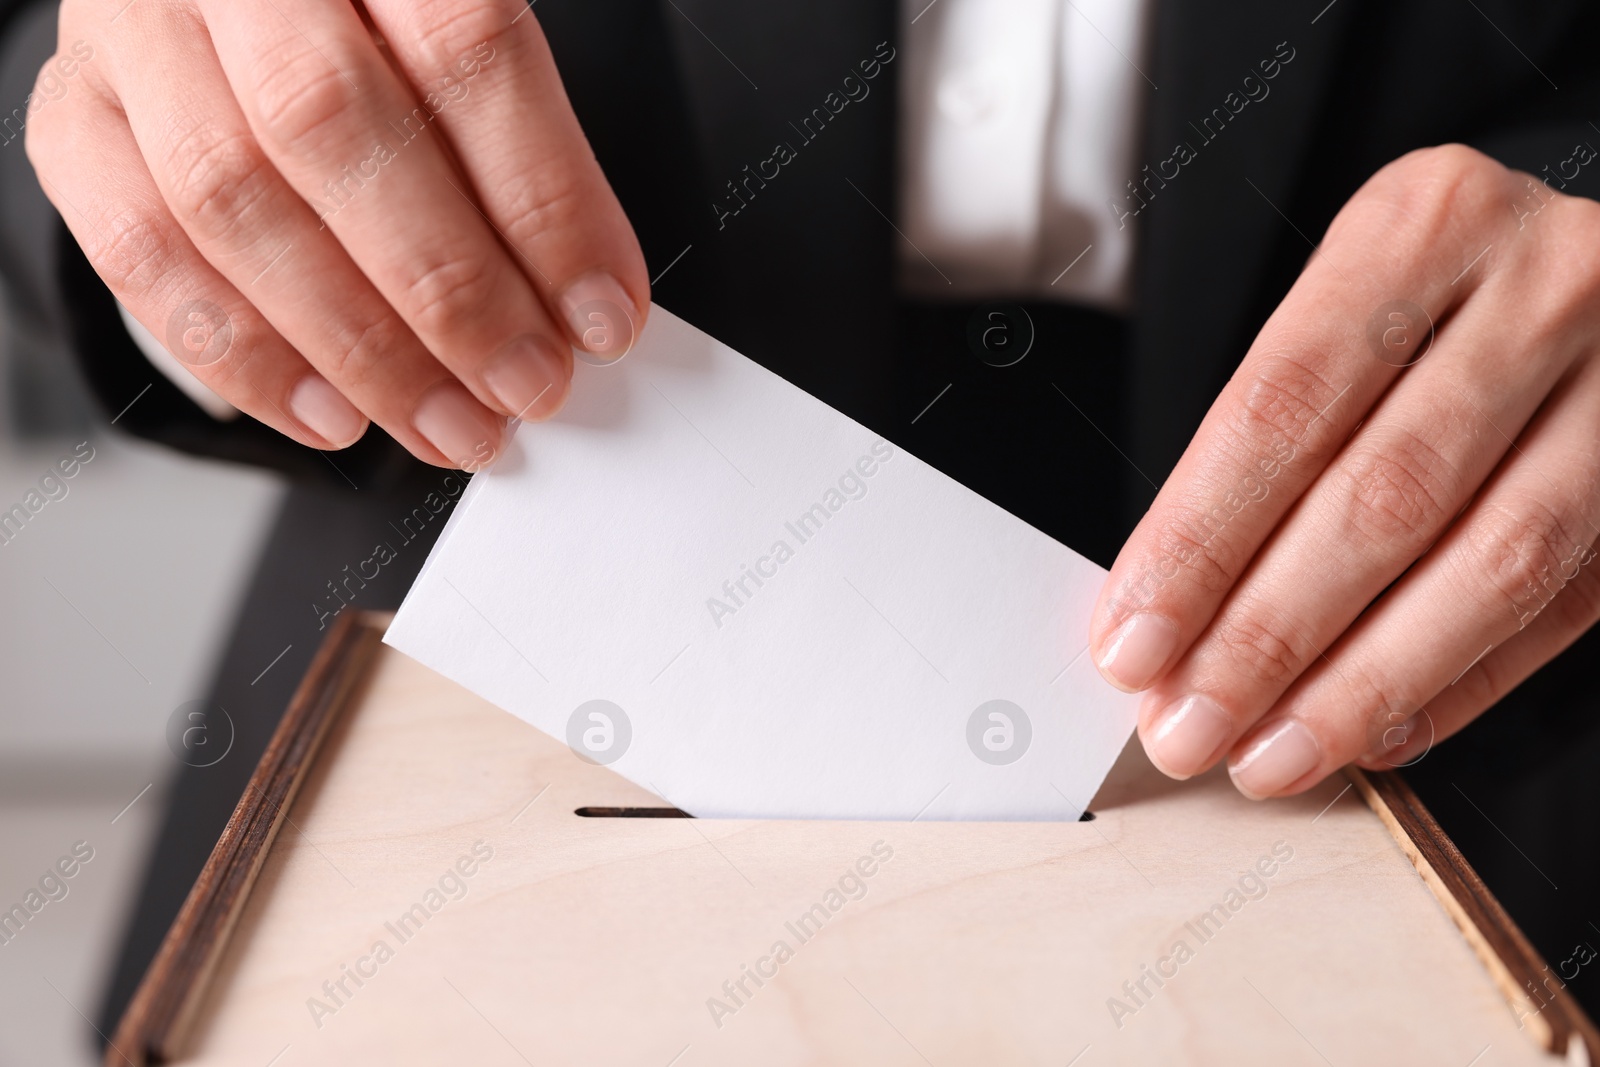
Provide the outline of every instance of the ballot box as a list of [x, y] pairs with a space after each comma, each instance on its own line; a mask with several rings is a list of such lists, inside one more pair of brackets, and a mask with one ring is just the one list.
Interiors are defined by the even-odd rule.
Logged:
[[387, 617], [348, 612], [331, 629], [241, 801], [113, 1036], [106, 1063], [293, 1067], [300, 1064], [881, 1065], [1187, 1063], [1332, 1065], [1590, 1063], [1595, 1028], [1396, 774], [1336, 776], [1300, 798], [1256, 804], [1239, 796], [1221, 772], [1180, 784], [1160, 776], [1132, 743], [1079, 823], [697, 820], [380, 643]]

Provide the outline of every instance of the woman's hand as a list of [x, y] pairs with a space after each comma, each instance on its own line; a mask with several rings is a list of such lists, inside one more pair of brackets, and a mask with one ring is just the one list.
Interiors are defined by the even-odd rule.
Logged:
[[[1151, 761], [1174, 778], [1195, 775], [1226, 756], [1237, 788], [1255, 798], [1298, 793], [1352, 760], [1376, 767], [1406, 763], [1469, 722], [1600, 619], [1600, 587], [1592, 566], [1600, 509], [1600, 204], [1568, 196], [1463, 146], [1414, 151], [1376, 174], [1344, 207], [1288, 296], [1266, 324], [1113, 567], [1096, 610], [1090, 646], [1104, 676], [1128, 691], [1146, 690], [1138, 728]], [[1594, 160], [1594, 150], [1582, 144], [1554, 170], [1570, 173]]]
[[205, 384], [237, 407], [302, 443], [320, 449], [348, 447], [375, 421], [421, 460], [476, 469], [500, 449], [507, 418], [547, 417], [560, 407], [570, 383], [573, 343], [604, 354], [626, 349], [648, 306], [648, 280], [638, 243], [569, 106], [543, 35], [524, 0], [365, 0], [364, 11], [344, 0], [64, 0], [57, 56], [43, 69], [26, 143], [45, 190], [118, 300]]

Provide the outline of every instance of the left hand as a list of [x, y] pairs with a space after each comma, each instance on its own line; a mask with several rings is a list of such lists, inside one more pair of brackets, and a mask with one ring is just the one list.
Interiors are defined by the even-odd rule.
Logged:
[[[1600, 513], [1600, 204], [1564, 194], [1461, 145], [1415, 151], [1379, 171], [1344, 206], [1293, 288], [1265, 325], [1112, 568], [1091, 623], [1091, 652], [1107, 679], [1129, 691], [1146, 690], [1138, 729], [1150, 759], [1173, 778], [1195, 775], [1226, 756], [1236, 787], [1252, 798], [1297, 794], [1352, 760], [1375, 769], [1409, 762], [1477, 716], [1600, 619], [1600, 586], [1592, 562]], [[1579, 145], [1578, 166], [1594, 160], [1593, 149]]]

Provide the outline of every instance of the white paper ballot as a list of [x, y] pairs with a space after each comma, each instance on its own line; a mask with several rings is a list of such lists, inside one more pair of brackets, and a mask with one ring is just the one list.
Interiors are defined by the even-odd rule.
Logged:
[[1103, 682], [1086, 652], [1088, 620], [1105, 571], [835, 410], [658, 307], [631, 353], [611, 367], [578, 364], [570, 401], [556, 420], [522, 427], [493, 469], [475, 477], [388, 632], [386, 642], [697, 817], [976, 820], [1078, 819], [1132, 731], [1138, 701]]

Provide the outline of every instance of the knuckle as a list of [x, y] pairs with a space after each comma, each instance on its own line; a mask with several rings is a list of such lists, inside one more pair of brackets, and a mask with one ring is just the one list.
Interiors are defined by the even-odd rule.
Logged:
[[263, 137], [282, 150], [299, 153], [312, 153], [323, 139], [340, 140], [339, 127], [350, 120], [358, 106], [358, 94], [336, 55], [326, 58], [313, 51], [305, 51], [263, 68], [255, 85], [255, 105]]
[[131, 208], [80, 235], [86, 256], [110, 289], [117, 294], [147, 296], [154, 292], [177, 260], [172, 221], [155, 212], [136, 208]]
[[507, 205], [507, 233], [515, 242], [525, 243], [543, 235], [569, 233], [583, 229], [594, 216], [589, 190], [579, 178], [574, 167], [563, 162], [543, 167], [517, 178], [512, 186], [504, 191], [501, 201]]
[[1434, 241], [1447, 234], [1462, 234], [1488, 220], [1511, 219], [1506, 207], [1513, 189], [1512, 173], [1497, 161], [1463, 144], [1445, 144], [1413, 150], [1379, 170], [1353, 201], [1368, 238], [1385, 249]]
[[[1519, 620], [1525, 624], [1578, 578], [1584, 566], [1594, 557], [1588, 541], [1573, 537], [1557, 511], [1537, 499], [1526, 499], [1513, 506], [1504, 504], [1491, 505], [1490, 517], [1478, 539], [1477, 553], [1487, 564], [1490, 581], [1499, 595], [1509, 600]], [[1596, 597], [1593, 581], [1577, 583], [1582, 589], [1581, 598]]]
[[1197, 586], [1211, 594], [1221, 594], [1231, 587], [1233, 579], [1213, 557], [1209, 539], [1199, 538], [1194, 527], [1180, 516], [1161, 527], [1152, 555], [1125, 575], [1108, 603], [1118, 619], [1147, 608], [1160, 599], [1168, 585], [1183, 575], [1185, 583], [1191, 587]]
[[1402, 158], [1428, 173], [1453, 186], [1470, 185], [1491, 176], [1502, 176], [1507, 172], [1503, 166], [1485, 154], [1467, 145], [1459, 143], [1447, 143], [1419, 149]]
[[1322, 694], [1317, 702], [1330, 710], [1329, 732], [1322, 736], [1333, 743], [1329, 746], [1349, 753], [1349, 759], [1369, 752], [1379, 744], [1388, 730], [1401, 725], [1421, 706], [1402, 696], [1405, 688], [1403, 680], [1387, 676], [1382, 670], [1381, 663], [1366, 661], [1360, 656], [1340, 655], [1337, 669], [1319, 670], [1316, 689]]
[[317, 354], [315, 362], [319, 371], [341, 388], [358, 389], [364, 386], [385, 381], [385, 367], [393, 367], [392, 354], [406, 346], [405, 329], [391, 314], [364, 321], [346, 317], [334, 324], [328, 335], [325, 349]]
[[404, 302], [408, 318], [423, 337], [448, 337], [468, 328], [482, 317], [491, 304], [498, 282], [497, 273], [483, 255], [468, 254], [430, 265], [406, 284]]
[[1414, 434], [1402, 433], [1380, 447], [1358, 446], [1339, 465], [1339, 477], [1344, 483], [1344, 528], [1359, 533], [1371, 546], [1395, 545], [1404, 551], [1430, 543], [1451, 517], [1452, 488], [1458, 480], [1447, 461], [1433, 447]]
[[1460, 145], [1446, 145], [1436, 149], [1435, 180], [1439, 185], [1445, 210], [1455, 219], [1477, 223], [1490, 218], [1506, 220], [1510, 217], [1507, 211], [1508, 195], [1514, 184], [1510, 170], [1474, 150]]
[[468, 76], [476, 69], [471, 58], [481, 55], [480, 48], [492, 44], [508, 31], [522, 7], [521, 3], [509, 4], [502, 0], [422, 0], [413, 6], [409, 17], [411, 28], [409, 36], [424, 75], [433, 81]]
[[1409, 185], [1413, 193], [1432, 202], [1442, 201], [1454, 213], [1480, 213], [1500, 206], [1510, 179], [1510, 170], [1486, 155], [1465, 145], [1452, 143], [1420, 149], [1402, 158], [1398, 185], [1403, 189]]
[[[202, 367], [190, 368], [210, 389], [227, 399], [260, 391], [256, 385], [263, 358], [269, 359], [281, 356], [285, 347], [282, 341], [271, 334], [270, 327], [263, 331], [255, 326], [258, 318], [253, 312], [246, 316], [238, 316], [233, 319], [237, 333], [226, 353], [217, 361]], [[256, 320], [246, 325], [245, 319]]]
[[1161, 560], [1171, 559], [1176, 564], [1181, 564], [1196, 584], [1209, 593], [1220, 594], [1232, 587], [1238, 574], [1223, 562], [1226, 539], [1219, 537], [1233, 516], [1224, 504], [1207, 512], [1198, 509], [1186, 511], [1164, 527], [1159, 547]]
[[1264, 356], [1259, 372], [1251, 379], [1241, 395], [1236, 433], [1253, 453], [1260, 451], [1268, 440], [1285, 439], [1293, 446], [1299, 447], [1306, 442], [1311, 430], [1325, 409], [1340, 394], [1325, 379], [1302, 360], [1280, 353]]
[[1291, 641], [1282, 638], [1268, 622], [1244, 612], [1235, 612], [1218, 626], [1213, 638], [1233, 669], [1242, 673], [1255, 685], [1276, 691], [1286, 688], [1302, 671], [1307, 659]]
[[176, 213], [208, 235], [222, 237], [236, 229], [254, 206], [266, 197], [272, 187], [266, 161], [253, 141], [244, 135], [209, 139], [198, 131], [182, 140], [168, 159], [171, 203]]

